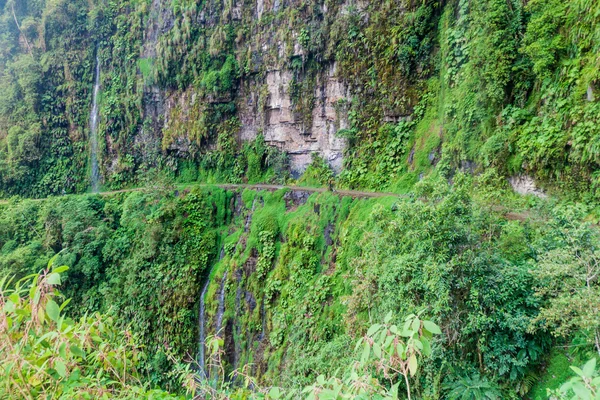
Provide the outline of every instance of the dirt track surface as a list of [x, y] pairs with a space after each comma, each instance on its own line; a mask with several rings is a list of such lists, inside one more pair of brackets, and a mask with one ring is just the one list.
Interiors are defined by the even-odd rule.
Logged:
[[[292, 191], [299, 191], [313, 193], [321, 193], [330, 192], [327, 188], [319, 187], [310, 187], [292, 186], [280, 185], [258, 184], [197, 184], [184, 187], [186, 188], [203, 187], [218, 187], [223, 189], [234, 190], [241, 189], [260, 190], [275, 191], [284, 189]], [[382, 192], [373, 192], [335, 189], [332, 193], [336, 194], [343, 197], [364, 198], [400, 197], [400, 195], [392, 193]], [[137, 191], [150, 190], [152, 188], [133, 188], [110, 191], [105, 191], [97, 193], [97, 195], [104, 196], [108, 196], [123, 193], [128, 193]], [[0, 205], [9, 203], [9, 200], [0, 200]], [[49, 198], [41, 198], [39, 199], [30, 199], [36, 201], [41, 201]], [[77, 194], [72, 195], [58, 196], [56, 197], [77, 196]]]
[[[342, 197], [363, 198], [405, 197], [405, 195], [383, 192], [374, 192], [336, 189], [331, 191], [323, 187], [309, 187], [280, 185], [260, 184], [194, 184], [190, 185], [182, 185], [173, 187], [173, 190], [178, 190], [182, 191], [198, 187], [217, 187], [228, 190], [238, 190], [242, 189], [257, 190], [275, 191], [284, 189], [292, 191], [314, 193], [321, 193], [330, 192]], [[527, 221], [536, 220], [527, 212], [515, 212], [500, 206], [495, 206], [493, 211], [504, 215], [507, 220], [515, 220], [523, 222]], [[141, 188], [134, 188], [100, 192], [96, 195], [105, 196], [109, 196], [122, 193], [129, 193], [138, 191], [161, 190], [162, 188], [143, 187]], [[62, 197], [86, 195], [86, 194], [73, 194], [74, 195], [57, 196], [58, 198]], [[8, 204], [10, 200], [0, 200], [0, 205]], [[49, 198], [42, 198], [40, 199], [30, 199], [34, 201], [42, 201]], [[87, 193], [88, 196], [92, 193]]]

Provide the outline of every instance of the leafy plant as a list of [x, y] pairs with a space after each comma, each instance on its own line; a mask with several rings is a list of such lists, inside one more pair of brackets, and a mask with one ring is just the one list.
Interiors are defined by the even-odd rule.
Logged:
[[40, 274], [30, 275], [14, 283], [5, 277], [0, 282], [0, 361], [3, 372], [0, 379], [0, 396], [9, 398], [16, 395], [25, 399], [44, 397], [49, 399], [68, 398], [129, 398], [151, 397], [158, 399], [173, 399], [178, 398], [160, 390], [150, 389], [149, 385], [143, 382], [137, 368], [144, 355], [131, 332], [118, 330], [112, 319], [99, 314], [82, 317], [78, 322], [65, 316], [63, 311], [69, 300], [57, 303], [61, 296], [56, 288], [62, 284], [61, 274], [67, 271], [68, 267], [53, 267], [51, 261], [47, 269]]
[[449, 380], [450, 382], [445, 384], [445, 389], [449, 390], [446, 395], [448, 400], [494, 400], [502, 398], [502, 394], [498, 386], [494, 383], [483, 377], [478, 373], [474, 373], [470, 375], [454, 375]]
[[592, 358], [581, 368], [574, 366], [569, 367], [575, 372], [576, 376], [572, 378], [561, 386], [557, 391], [548, 391], [548, 395], [553, 395], [562, 400], [596, 400], [600, 395], [600, 374], [596, 368], [596, 358]]

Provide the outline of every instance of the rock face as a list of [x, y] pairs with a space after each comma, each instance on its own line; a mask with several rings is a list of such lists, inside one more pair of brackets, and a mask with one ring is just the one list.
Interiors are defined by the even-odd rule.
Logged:
[[[262, 135], [266, 143], [286, 152], [289, 156], [292, 175], [299, 175], [311, 162], [313, 153], [320, 155], [337, 172], [341, 171], [346, 141], [336, 135], [339, 130], [348, 127], [347, 104], [351, 97], [349, 87], [338, 74], [336, 61], [330, 60], [320, 60], [318, 70], [307, 77], [304, 72], [292, 69], [292, 60], [306, 60], [308, 51], [299, 43], [298, 32], [291, 30], [276, 31], [271, 24], [254, 28], [251, 43], [240, 42], [235, 52], [238, 64], [249, 64], [229, 96], [208, 96], [198, 87], [161, 90], [151, 84], [144, 88], [144, 119], [149, 122], [140, 131], [136, 140], [142, 148], [154, 147], [149, 142], [162, 143], [162, 149], [178, 157], [187, 157], [203, 149], [215, 148], [217, 141], [204, 138], [199, 125], [204, 113], [209, 112], [211, 106], [230, 102], [234, 102], [239, 126], [237, 134], [238, 143], [255, 139], [258, 135]], [[151, 60], [159, 56], [160, 36], [173, 29], [177, 16], [171, 11], [170, 0], [153, 0], [150, 7], [148, 20], [141, 51], [141, 58]], [[231, 4], [230, 19], [245, 24], [248, 18], [258, 19], [281, 12], [284, 7], [300, 7], [291, 0], [256, 0], [253, 7], [248, 7], [239, 0], [233, 0]], [[211, 3], [196, 17], [195, 23], [206, 26], [207, 32], [224, 25], [222, 10]], [[300, 93], [293, 94], [293, 84], [306, 83]], [[324, 5], [323, 14], [328, 12]], [[251, 62], [244, 61], [246, 56]]]
[[542, 190], [537, 187], [533, 178], [529, 176], [525, 175], [517, 175], [509, 178], [509, 182], [516, 193], [523, 195], [533, 195], [540, 198], [546, 198], [547, 196]]
[[290, 84], [293, 78], [290, 70], [280, 69], [267, 71], [263, 86], [266, 90], [267, 99], [263, 109], [260, 109], [258, 99], [253, 94], [257, 93], [257, 84], [253, 82], [243, 82], [238, 104], [242, 126], [240, 136], [241, 140], [253, 140], [261, 131], [267, 143], [287, 152], [290, 156], [292, 172], [302, 172], [311, 161], [311, 153], [318, 153], [337, 171], [341, 170], [345, 141], [336, 136], [337, 130], [347, 128], [347, 116], [340, 105], [348, 97], [348, 89], [335, 75], [335, 64], [332, 64], [328, 71], [318, 76], [313, 95], [316, 100], [310, 116], [308, 125], [295, 112], [290, 93]]
[[[336, 135], [339, 130], [348, 128], [348, 117], [343, 104], [349, 99], [349, 89], [336, 75], [335, 63], [328, 70], [317, 77], [314, 93], [315, 102], [307, 125], [305, 121], [295, 110], [290, 93], [290, 84], [292, 80], [292, 72], [285, 69], [276, 69], [268, 71], [261, 77], [241, 81], [235, 100], [237, 108], [237, 114], [241, 124], [238, 136], [239, 141], [250, 141], [262, 134], [267, 144], [274, 146], [288, 153], [293, 174], [302, 173], [311, 162], [311, 153], [316, 153], [326, 160], [337, 173], [341, 170], [346, 141]], [[190, 90], [166, 93], [163, 99], [159, 99], [157, 90], [151, 91], [153, 95], [145, 108], [154, 121], [163, 120], [162, 130], [168, 129], [175, 123], [189, 122], [191, 125], [198, 116], [198, 108], [203, 108], [204, 99], [191, 88]], [[167, 144], [170, 149], [179, 153], [189, 152], [192, 141], [182, 129], [176, 129], [176, 136]], [[212, 102], [220, 102], [228, 99], [213, 99]], [[162, 111], [163, 115], [156, 116], [156, 111]]]

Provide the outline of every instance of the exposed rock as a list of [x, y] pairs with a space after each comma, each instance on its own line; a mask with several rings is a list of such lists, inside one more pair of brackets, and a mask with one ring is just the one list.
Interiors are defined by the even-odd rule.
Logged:
[[468, 160], [464, 160], [462, 161], [461, 162], [461, 170], [469, 173], [474, 174], [474, 173], [478, 166], [475, 162]]
[[254, 295], [250, 292], [246, 291], [245, 294], [245, 300], [247, 305], [250, 312], [251, 313], [253, 312], [257, 305]]
[[[224, 97], [200, 96], [201, 91], [192, 87], [176, 90], [161, 91], [151, 86], [144, 87], [144, 120], [148, 121], [137, 139], [141, 148], [147, 148], [150, 142], [159, 143], [152, 150], [151, 155], [166, 148], [173, 156], [188, 158], [200, 149], [215, 149], [217, 139], [205, 140], [199, 133], [201, 117], [211, 103], [235, 102], [237, 116], [240, 121], [239, 142], [250, 141], [262, 134], [268, 144], [289, 153], [291, 174], [298, 177], [312, 161], [312, 154], [316, 153], [326, 160], [335, 172], [341, 172], [346, 140], [335, 135], [339, 130], [348, 128], [347, 102], [351, 97], [350, 89], [338, 75], [336, 62], [324, 61], [322, 68], [311, 77], [315, 81], [302, 96], [312, 96], [315, 104], [308, 102], [309, 108], [300, 112], [292, 99], [290, 86], [298, 72], [291, 72], [290, 57], [306, 58], [305, 50], [298, 40], [299, 32], [294, 32], [290, 42], [272, 30], [257, 32], [256, 42], [247, 49], [250, 59], [245, 73], [233, 92]], [[156, 57], [159, 37], [173, 28], [175, 17], [169, 0], [152, 0], [141, 51], [142, 58], [151, 60]], [[260, 19], [266, 12], [277, 12], [287, 5], [282, 0], [257, 0], [252, 11]], [[220, 23], [218, 13], [210, 7], [202, 10], [195, 19], [195, 23], [210, 26]], [[230, 18], [240, 20], [245, 12], [242, 1], [233, 1]], [[400, 114], [395, 110], [386, 111], [386, 118], [392, 121], [398, 120]], [[365, 1], [351, 2], [359, 10], [366, 6]], [[345, 13], [350, 5], [343, 5], [338, 12]]]
[[286, 205], [286, 209], [289, 210], [295, 207], [305, 204], [310, 196], [310, 192], [293, 190], [285, 193], [284, 198]]
[[540, 198], [547, 198], [547, 196], [542, 190], [537, 187], [533, 178], [527, 175], [518, 175], [509, 178], [509, 182], [516, 193], [523, 195], [533, 195]]
[[591, 82], [588, 86], [587, 91], [587, 100], [588, 102], [592, 102], [595, 101], [594, 88], [593, 84]]
[[252, 248], [250, 257], [247, 260], [244, 264], [243, 267], [245, 275], [248, 276], [252, 275], [256, 270], [256, 268], [258, 260], [258, 254], [256, 249]]
[[[312, 160], [311, 153], [317, 153], [325, 159], [336, 172], [341, 171], [343, 160], [343, 152], [346, 146], [345, 140], [336, 136], [337, 131], [348, 127], [347, 115], [339, 104], [349, 97], [348, 89], [336, 76], [336, 67], [333, 63], [329, 69], [318, 77], [314, 94], [316, 101], [311, 116], [312, 124], [308, 128], [295, 116], [293, 103], [290, 94], [290, 84], [294, 78], [290, 70], [271, 70], [266, 73], [264, 84], [254, 81], [246, 81], [241, 84], [238, 106], [242, 127], [240, 134], [242, 140], [253, 140], [261, 130], [267, 143], [287, 152], [290, 156], [291, 169], [293, 173], [303, 172]], [[261, 89], [264, 100], [263, 109], [259, 109]]]
[[257, 0], [257, 5], [256, 10], [257, 8], [257, 14], [259, 20], [261, 18], [263, 13], [264, 13], [264, 0]]
[[326, 227], [324, 231], [324, 234], [326, 245], [329, 246], [333, 245], [332, 233], [333, 234], [335, 229], [335, 225], [330, 222], [329, 222]]
[[141, 54], [141, 58], [152, 58], [156, 57], [156, 48], [160, 34], [167, 31], [173, 27], [174, 23], [174, 16], [170, 4], [170, 0], [152, 0], [149, 15], [146, 24], [146, 29], [144, 33], [144, 39]]

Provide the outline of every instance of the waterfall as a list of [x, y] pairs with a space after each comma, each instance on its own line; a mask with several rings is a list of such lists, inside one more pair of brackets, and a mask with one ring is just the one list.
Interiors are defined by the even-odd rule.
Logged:
[[99, 189], [100, 176], [98, 158], [98, 138], [97, 133], [99, 113], [98, 110], [98, 97], [100, 86], [100, 64], [98, 56], [96, 54], [95, 79], [93, 94], [93, 101], [90, 116], [90, 153], [91, 175], [90, 177], [92, 193], [97, 193]]
[[[210, 273], [212, 273], [212, 269], [211, 269], [201, 292], [199, 310], [199, 348], [197, 362], [200, 370], [204, 377], [209, 377], [206, 368], [205, 350], [206, 333], [205, 328], [206, 324], [205, 317], [205, 296], [210, 284]], [[224, 309], [224, 284], [227, 274], [225, 272], [221, 286], [220, 302], [219, 304], [217, 321], [218, 325], [217, 334], [220, 329], [219, 325], [222, 324], [222, 320]], [[225, 254], [224, 249], [221, 249], [219, 260], [223, 259]]]
[[200, 299], [199, 316], [199, 344], [198, 361], [199, 369], [206, 378], [205, 359], [205, 341], [206, 337], [205, 328], [205, 301], [204, 299], [210, 283], [210, 277], [208, 277], [204, 286], [202, 290]]
[[240, 338], [240, 326], [241, 324], [239, 320], [241, 317], [240, 315], [242, 311], [241, 302], [242, 290], [242, 286], [243, 270], [239, 268], [236, 272], [236, 277], [237, 285], [235, 303], [235, 316], [236, 320], [234, 326], [235, 331], [234, 340], [234, 369], [238, 369], [239, 365], [241, 349]]
[[217, 312], [216, 334], [219, 335], [221, 334], [222, 325], [225, 306], [224, 301], [225, 303], [225, 284], [227, 277], [227, 270], [222, 279], [220, 289], [219, 302]]

